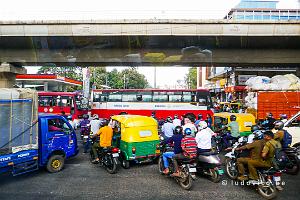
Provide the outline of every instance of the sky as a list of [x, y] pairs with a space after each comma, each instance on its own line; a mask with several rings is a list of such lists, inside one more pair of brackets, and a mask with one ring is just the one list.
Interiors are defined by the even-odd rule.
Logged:
[[[170, 18], [205, 19], [216, 19], [224, 17], [229, 10], [237, 5], [241, 1], [239, 0], [159, 0], [86, 0], [82, 1], [74, 0], [4, 0], [1, 2], [0, 13], [0, 20], [47, 20], [64, 19], [68, 20], [73, 19], [130, 19], [134, 18], [135, 19], [162, 18], [166, 19]], [[188, 67], [181, 68], [177, 67], [175, 68], [157, 67], [157, 85], [162, 86], [168, 85], [172, 87], [177, 83], [177, 80], [184, 80], [184, 75], [188, 72]], [[277, 6], [279, 8], [292, 9], [299, 8], [299, 5], [296, 0], [280, 0]], [[154, 74], [154, 69], [150, 67], [139, 67], [139, 72], [145, 75], [150, 84], [153, 86]], [[28, 73], [36, 73], [37, 67], [28, 67]]]

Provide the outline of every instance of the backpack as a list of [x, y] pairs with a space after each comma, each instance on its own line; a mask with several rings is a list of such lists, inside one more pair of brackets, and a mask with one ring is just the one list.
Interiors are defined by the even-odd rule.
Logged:
[[270, 141], [270, 143], [274, 148], [274, 159], [273, 157], [272, 162], [273, 164], [275, 169], [277, 170], [281, 170], [285, 168], [287, 163], [288, 163], [288, 158], [286, 154], [279, 144], [277, 144], [273, 145]]
[[290, 135], [285, 129], [284, 131], [284, 136], [282, 142], [282, 148], [288, 148], [289, 146], [290, 144], [291, 146], [292, 140], [292, 135]]

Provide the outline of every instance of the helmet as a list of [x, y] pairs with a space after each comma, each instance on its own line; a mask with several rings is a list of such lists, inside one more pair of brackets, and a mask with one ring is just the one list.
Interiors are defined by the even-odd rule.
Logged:
[[169, 115], [166, 119], [166, 122], [172, 123], [172, 119]]
[[93, 119], [99, 119], [98, 115], [96, 114], [94, 114], [93, 117]]
[[231, 121], [236, 121], [236, 116], [235, 115], [231, 115], [230, 118]]
[[251, 128], [251, 132], [253, 132], [254, 134], [254, 132], [259, 130], [259, 126], [255, 125], [254, 124]]
[[198, 114], [198, 118], [199, 120], [202, 119], [203, 115], [202, 117], [202, 114]]
[[257, 130], [255, 131], [254, 132], [254, 138], [255, 140], [259, 140], [263, 139], [264, 135], [264, 134], [261, 130]]
[[89, 115], [85, 114], [83, 115], [83, 119], [88, 119], [89, 117]]
[[174, 132], [176, 134], [182, 134], [182, 130], [184, 129], [180, 126], [176, 126]]
[[287, 119], [287, 114], [281, 114], [279, 115], [281, 120], [283, 119]]
[[184, 131], [184, 134], [187, 135], [191, 135], [192, 132], [190, 128], [186, 128]]
[[200, 121], [198, 126], [200, 130], [206, 129], [207, 127], [207, 123], [204, 121]]
[[274, 127], [276, 130], [280, 130], [283, 129], [284, 125], [284, 123], [283, 122], [279, 120], [280, 121], [275, 121], [274, 123]]
[[268, 113], [267, 116], [268, 117], [270, 118], [274, 116], [273, 115], [272, 113]]
[[103, 118], [102, 123], [103, 126], [107, 126], [109, 123], [110, 122], [106, 119], [104, 119]]

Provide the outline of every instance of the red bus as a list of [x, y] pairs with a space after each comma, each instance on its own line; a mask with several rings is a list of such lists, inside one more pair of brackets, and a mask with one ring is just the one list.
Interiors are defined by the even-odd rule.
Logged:
[[78, 119], [82, 118], [82, 115], [88, 113], [88, 101], [84, 100], [83, 95], [78, 92], [38, 92], [38, 101], [39, 105], [38, 108], [38, 112], [43, 113], [48, 113], [61, 114], [62, 111], [64, 111], [66, 115], [72, 115], [73, 120], [74, 119]]
[[155, 112], [156, 117], [159, 119], [164, 119], [169, 116], [173, 117], [175, 115], [181, 116], [191, 112], [196, 115], [202, 114], [205, 120], [207, 114], [213, 115], [212, 109], [212, 100], [209, 91], [205, 89], [190, 90], [184, 89], [152, 89], [105, 89], [101, 90], [92, 90], [92, 97], [93, 104], [92, 109], [92, 114], [98, 114], [102, 118], [108, 118], [112, 115], [116, 115], [125, 112], [129, 114], [151, 116], [152, 112]]

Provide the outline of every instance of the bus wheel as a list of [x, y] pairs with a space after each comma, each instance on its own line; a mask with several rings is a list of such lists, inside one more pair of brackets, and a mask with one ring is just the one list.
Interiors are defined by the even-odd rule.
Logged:
[[61, 171], [64, 166], [64, 157], [60, 155], [54, 155], [49, 158], [49, 159], [46, 167], [47, 171], [51, 173], [55, 173]]

